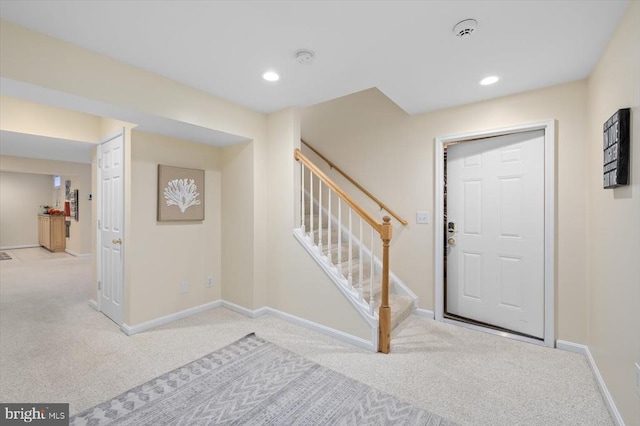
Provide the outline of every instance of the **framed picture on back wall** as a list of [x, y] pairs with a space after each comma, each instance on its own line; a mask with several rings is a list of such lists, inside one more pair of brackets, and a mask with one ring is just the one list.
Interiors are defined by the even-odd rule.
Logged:
[[158, 165], [158, 199], [157, 221], [200, 221], [204, 220], [204, 205], [205, 201], [204, 180], [204, 170], [184, 168], [162, 165]]

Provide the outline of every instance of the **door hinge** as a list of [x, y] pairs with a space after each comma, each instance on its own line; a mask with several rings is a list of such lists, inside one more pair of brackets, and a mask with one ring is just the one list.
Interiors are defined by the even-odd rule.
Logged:
[[101, 290], [101, 281], [98, 281], [98, 290]]
[[102, 229], [101, 228], [101, 222], [98, 218], [98, 230]]
[[100, 169], [102, 166], [102, 159], [98, 159], [98, 165]]

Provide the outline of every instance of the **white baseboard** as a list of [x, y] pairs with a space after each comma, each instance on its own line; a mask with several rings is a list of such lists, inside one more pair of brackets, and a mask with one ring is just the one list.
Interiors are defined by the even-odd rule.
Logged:
[[561, 340], [556, 340], [556, 346], [558, 349], [580, 354], [585, 356], [595, 378], [606, 405], [609, 412], [616, 426], [626, 426], [619, 411], [616, 406], [610, 393], [600, 373], [596, 363], [587, 345], [579, 344]]
[[[288, 322], [320, 333], [344, 342], [373, 351], [377, 351], [377, 340], [373, 343], [369, 341], [343, 332], [281, 311], [270, 307], [264, 307], [254, 310], [249, 309], [227, 301], [222, 301], [222, 306], [236, 312], [251, 318], [256, 318], [266, 314], [274, 316]], [[377, 327], [374, 331], [377, 336]]]
[[435, 319], [435, 315], [433, 311], [425, 309], [419, 308], [414, 308], [413, 313], [415, 315], [428, 318]]
[[242, 306], [223, 300], [222, 301], [222, 307], [224, 307], [231, 310], [251, 318], [255, 318], [264, 315], [266, 312], [267, 308], [263, 307], [256, 310], [251, 310]]
[[89, 306], [94, 309], [94, 310], [99, 311], [99, 309], [98, 305], [96, 301], [92, 299], [90, 299], [89, 302]]
[[562, 340], [556, 340], [556, 348], [561, 350], [575, 353], [587, 356], [587, 346], [585, 345]]
[[[291, 323], [325, 335], [350, 344], [372, 351], [377, 351], [377, 343], [375, 347], [372, 342], [320, 324], [269, 307], [261, 308], [261, 309], [265, 309], [266, 313]], [[375, 332], [377, 335], [377, 327]]]
[[75, 257], [82, 258], [88, 258], [92, 256], [92, 254], [90, 253], [77, 253], [73, 251], [66, 249], [65, 248], [65, 252]]
[[[131, 326], [124, 323], [120, 327], [123, 332], [128, 335], [133, 335], [201, 312], [214, 308], [223, 307], [251, 318], [255, 318], [267, 314], [274, 316], [288, 322], [320, 333], [344, 342], [372, 351], [377, 351], [377, 336], [378, 330], [376, 326], [372, 333], [372, 341], [368, 341], [359, 337], [292, 315], [270, 307], [262, 307], [256, 310], [252, 310], [230, 302], [222, 300], [215, 301], [178, 312], [139, 324]], [[97, 310], [97, 305], [96, 301], [90, 300], [89, 304]]]
[[214, 308], [222, 306], [222, 300], [218, 300], [197, 306], [162, 317], [157, 318], [137, 325], [130, 326], [125, 323], [123, 323], [120, 327], [123, 332], [128, 335], [132, 335], [181, 319]]
[[36, 244], [30, 244], [28, 245], [20, 245], [8, 246], [0, 247], [0, 250], [9, 250], [16, 249], [31, 248], [40, 247], [40, 245]]

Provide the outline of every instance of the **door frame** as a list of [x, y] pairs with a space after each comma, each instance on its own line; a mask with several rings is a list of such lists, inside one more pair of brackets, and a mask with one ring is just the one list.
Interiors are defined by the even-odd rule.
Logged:
[[[101, 217], [101, 210], [103, 206], [102, 187], [101, 183], [102, 175], [101, 160], [102, 162], [102, 148], [103, 144], [121, 136], [122, 137], [123, 153], [122, 163], [123, 167], [123, 172], [122, 176], [124, 189], [125, 185], [126, 155], [126, 130], [124, 127], [103, 138], [97, 147], [96, 155], [97, 169], [96, 197], [95, 195], [97, 216], [96, 221], [96, 260], [97, 282], [100, 283], [102, 276], [102, 268], [103, 268], [101, 256], [102, 230], [99, 222]], [[120, 279], [120, 284], [122, 287], [122, 322], [119, 326], [124, 325], [124, 310], [126, 294], [124, 290], [125, 262], [124, 263], [125, 251], [125, 241], [124, 237], [120, 249], [123, 257], [122, 268], [122, 273]], [[98, 284], [97, 295], [97, 307], [99, 312], [102, 312], [101, 306], [102, 302], [102, 286]], [[124, 218], [125, 214], [125, 198], [124, 191], [121, 192], [123, 209], [122, 214], [122, 232], [125, 233], [125, 223]]]
[[[544, 121], [494, 129], [441, 136], [435, 138], [435, 200], [434, 223], [435, 242], [434, 259], [435, 308], [435, 320], [450, 323], [515, 339], [555, 348], [555, 173], [555, 120]], [[544, 339], [542, 340], [449, 319], [444, 317], [445, 310], [443, 269], [444, 257], [444, 182], [444, 147], [448, 144], [455, 142], [464, 142], [468, 143], [474, 140], [517, 133], [528, 132], [542, 129], [544, 133], [544, 285]]]

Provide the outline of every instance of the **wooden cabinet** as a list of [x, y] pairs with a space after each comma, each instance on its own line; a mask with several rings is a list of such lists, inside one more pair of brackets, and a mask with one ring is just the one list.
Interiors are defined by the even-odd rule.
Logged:
[[38, 215], [38, 240], [40, 245], [54, 252], [64, 251], [66, 247], [66, 243], [65, 220], [64, 216], [50, 215]]

